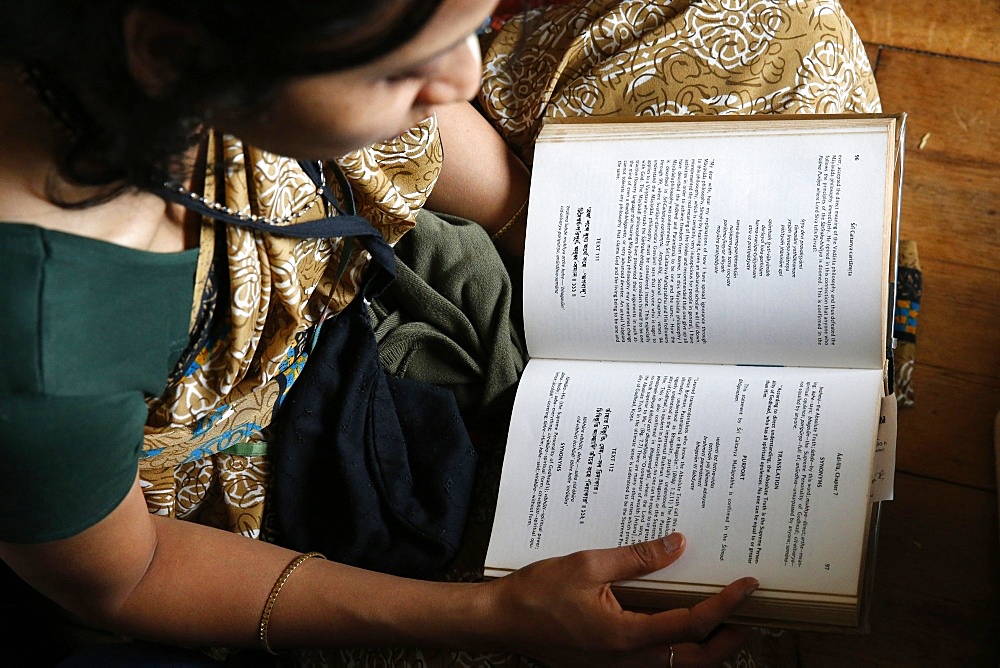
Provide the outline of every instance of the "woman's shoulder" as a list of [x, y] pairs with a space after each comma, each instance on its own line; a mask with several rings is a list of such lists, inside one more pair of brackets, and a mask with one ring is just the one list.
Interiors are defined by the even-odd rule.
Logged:
[[0, 291], [0, 310], [6, 314], [0, 342], [10, 363], [0, 367], [0, 394], [31, 394], [61, 396], [85, 395], [132, 390], [155, 395], [161, 391], [170, 367], [187, 341], [197, 251], [165, 254], [137, 250], [81, 236], [54, 231], [30, 224], [0, 223], [0, 239], [6, 276]]

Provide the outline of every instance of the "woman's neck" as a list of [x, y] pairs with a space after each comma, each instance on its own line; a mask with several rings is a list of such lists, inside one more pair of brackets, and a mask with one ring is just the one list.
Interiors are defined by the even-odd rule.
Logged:
[[45, 110], [17, 67], [0, 63], [0, 221], [30, 223], [41, 227], [98, 239], [133, 248], [161, 252], [173, 252], [185, 249], [185, 211], [150, 193], [127, 190], [97, 204], [81, 208], [67, 208], [55, 202], [99, 201], [109, 190], [81, 186], [71, 183], [59, 173], [57, 156], [66, 131]]

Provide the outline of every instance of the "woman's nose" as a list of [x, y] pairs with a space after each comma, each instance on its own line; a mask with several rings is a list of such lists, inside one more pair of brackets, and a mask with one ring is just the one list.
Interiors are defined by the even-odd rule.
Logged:
[[458, 45], [446, 55], [434, 77], [427, 82], [418, 95], [417, 103], [429, 105], [439, 105], [472, 99], [479, 91], [482, 75], [482, 61], [478, 38], [471, 34], [466, 41]]

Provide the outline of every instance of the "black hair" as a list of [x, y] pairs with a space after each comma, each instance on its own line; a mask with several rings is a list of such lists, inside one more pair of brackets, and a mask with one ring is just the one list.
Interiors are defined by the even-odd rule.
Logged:
[[[36, 90], [69, 130], [59, 169], [64, 177], [80, 185], [155, 188], [184, 171], [177, 158], [199, 140], [208, 109], [221, 107], [248, 114], [260, 111], [280, 84], [294, 76], [334, 71], [368, 62], [401, 45], [419, 31], [439, 7], [441, 0], [103, 0], [97, 2], [46, 0], [0, 4], [0, 58], [23, 65]], [[151, 97], [143, 91], [128, 71], [123, 27], [128, 11], [138, 8], [155, 11], [187, 29], [198, 48], [172, 48], [167, 52], [174, 76], [166, 92]]]

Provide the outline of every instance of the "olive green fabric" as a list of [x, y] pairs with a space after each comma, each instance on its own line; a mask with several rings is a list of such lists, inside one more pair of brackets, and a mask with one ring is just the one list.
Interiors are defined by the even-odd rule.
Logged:
[[165, 254], [145, 252], [71, 234], [49, 231], [28, 224], [0, 223], [0, 249], [5, 267], [0, 299], [0, 356], [0, 468], [11, 483], [0, 489], [0, 541], [37, 542], [71, 536], [101, 520], [120, 502], [134, 480], [147, 412], [146, 397], [159, 395], [187, 340], [198, 251]]
[[393, 375], [450, 387], [467, 422], [473, 427], [485, 424], [492, 427], [509, 418], [515, 387], [528, 358], [519, 322], [512, 315], [512, 303], [518, 305], [517, 292], [505, 265], [483, 228], [469, 220], [423, 210], [417, 214], [417, 226], [396, 244], [397, 277], [372, 304], [372, 320], [383, 366]]

